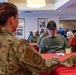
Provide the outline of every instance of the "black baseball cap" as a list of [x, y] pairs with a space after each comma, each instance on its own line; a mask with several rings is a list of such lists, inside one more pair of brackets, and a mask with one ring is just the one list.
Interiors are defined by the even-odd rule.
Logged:
[[49, 21], [47, 25], [47, 29], [51, 30], [52, 29], [56, 29], [57, 27], [56, 28], [56, 23], [53, 21]]

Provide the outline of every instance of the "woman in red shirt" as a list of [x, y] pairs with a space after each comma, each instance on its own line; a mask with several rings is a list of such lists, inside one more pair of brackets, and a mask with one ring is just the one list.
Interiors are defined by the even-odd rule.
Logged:
[[68, 31], [67, 33], [67, 37], [68, 41], [72, 48], [72, 52], [76, 52], [76, 38], [73, 33], [74, 32]]

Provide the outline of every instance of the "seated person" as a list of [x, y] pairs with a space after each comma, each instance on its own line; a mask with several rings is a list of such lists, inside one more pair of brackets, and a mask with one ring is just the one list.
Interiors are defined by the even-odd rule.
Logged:
[[36, 34], [38, 36], [40, 36], [39, 31], [37, 31]]
[[29, 43], [29, 39], [32, 35], [33, 37], [33, 32], [31, 30], [27, 40]]
[[37, 42], [37, 47], [39, 47], [39, 54], [41, 52], [40, 45], [41, 40], [48, 35], [47, 28], [44, 30], [46, 31], [41, 34], [40, 35]]
[[37, 41], [39, 36], [36, 35], [36, 31], [34, 31], [33, 34], [34, 35], [29, 38], [29, 43], [36, 43]]
[[72, 52], [76, 52], [76, 38], [73, 33], [74, 32], [68, 31], [67, 33], [67, 37], [68, 41], [72, 48]]
[[49, 21], [47, 25], [48, 33], [49, 35], [43, 38], [40, 43], [41, 53], [50, 53], [61, 52], [65, 52], [65, 48], [70, 47], [70, 44], [69, 46], [67, 39], [66, 41], [65, 37], [61, 36], [57, 36], [57, 27], [55, 22], [54, 21], [50, 21], [50, 23]]

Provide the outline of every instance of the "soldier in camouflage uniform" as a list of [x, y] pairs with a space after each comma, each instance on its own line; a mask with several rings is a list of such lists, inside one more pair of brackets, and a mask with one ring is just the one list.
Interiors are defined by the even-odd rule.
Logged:
[[11, 34], [12, 32], [13, 34], [14, 30], [15, 32], [18, 25], [18, 10], [16, 6], [10, 3], [0, 3], [0, 75], [32, 75], [32, 73], [44, 73], [48, 72], [47, 73], [52, 71], [55, 67], [57, 67], [59, 61], [58, 58], [44, 59], [40, 56], [38, 52], [31, 47], [27, 42], [27, 41], [23, 39], [19, 39], [15, 37], [15, 36]]
[[[43, 59], [36, 50], [35, 50], [28, 44], [26, 40], [22, 39], [19, 39], [12, 35], [10, 32], [14, 32], [15, 31], [18, 24], [18, 10], [16, 6], [10, 3], [0, 3], [0, 75], [32, 75], [32, 73], [48, 73], [55, 69], [58, 65], [59, 60], [57, 60], [59, 59], [54, 57], [50, 59]], [[67, 66], [63, 60], [61, 64]], [[75, 60], [76, 62], [76, 59]]]

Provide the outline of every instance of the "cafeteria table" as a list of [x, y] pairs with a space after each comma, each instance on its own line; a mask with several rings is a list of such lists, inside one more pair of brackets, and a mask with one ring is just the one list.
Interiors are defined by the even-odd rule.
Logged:
[[[41, 75], [76, 75], [76, 66], [72, 67], [68, 67], [62, 66], [61, 65], [56, 68], [55, 69], [53, 72], [45, 74], [38, 74]], [[63, 55], [57, 55], [56, 53], [46, 54], [42, 54], [40, 55], [44, 58], [51, 58], [55, 56], [59, 58], [60, 62], [61, 61], [72, 55], [76, 55], [76, 52], [68, 54], [64, 53]]]

